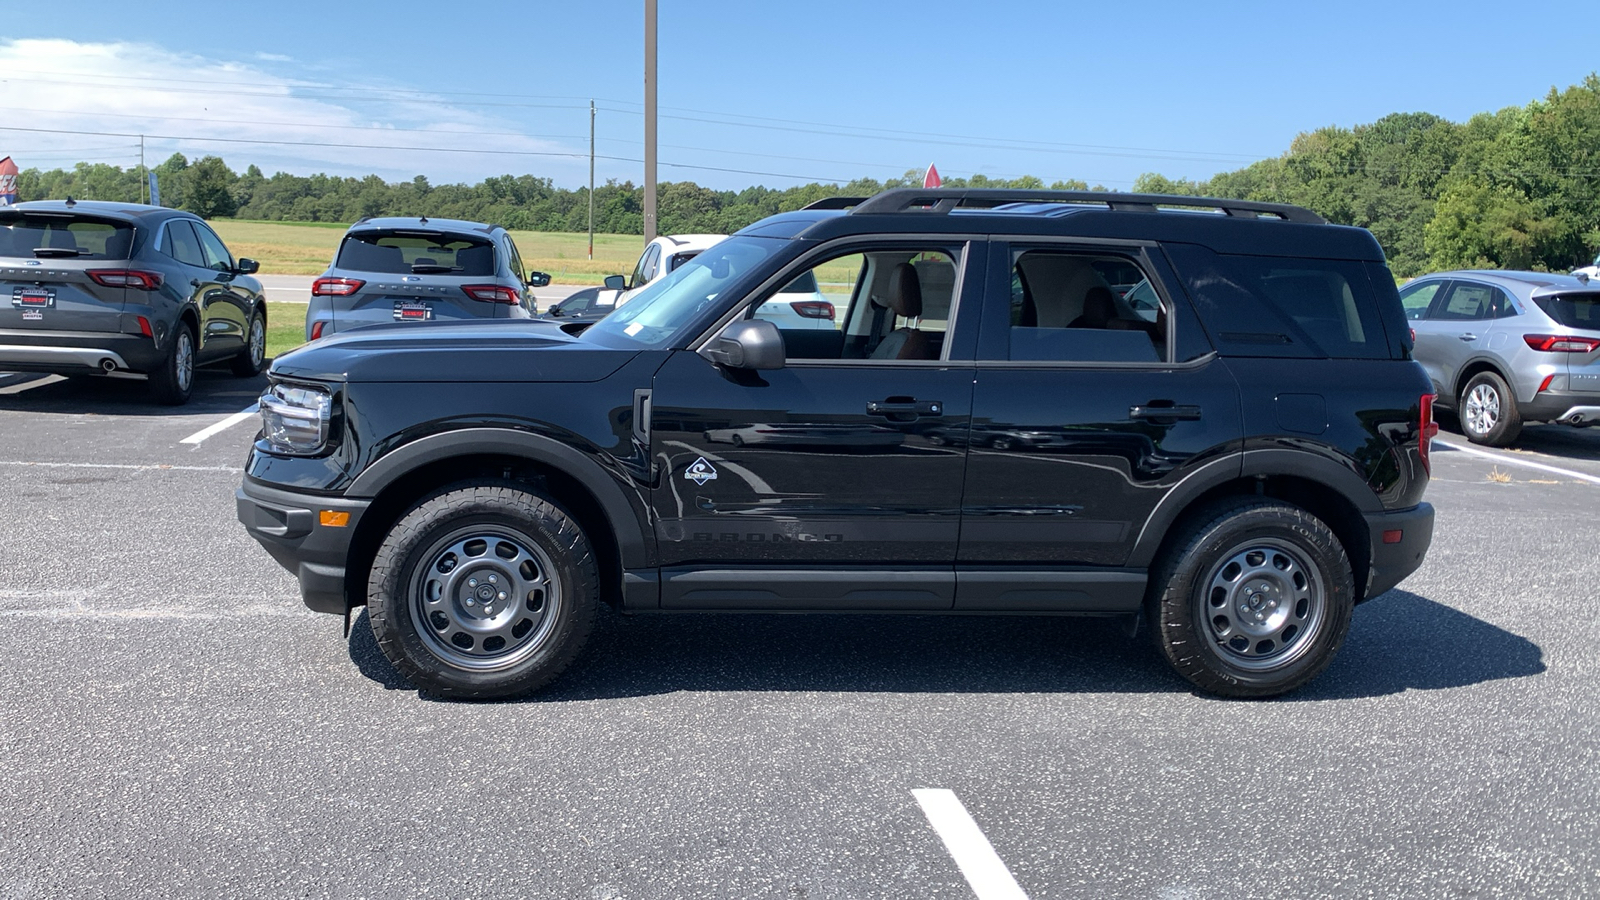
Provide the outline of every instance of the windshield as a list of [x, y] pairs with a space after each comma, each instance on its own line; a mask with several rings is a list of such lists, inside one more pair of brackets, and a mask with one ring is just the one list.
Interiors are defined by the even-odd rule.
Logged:
[[736, 238], [723, 241], [703, 252], [686, 264], [647, 286], [608, 316], [583, 333], [584, 340], [598, 338], [604, 343], [622, 346], [660, 348], [669, 345], [675, 336], [709, 310], [730, 287], [749, 274], [787, 242], [763, 238]]

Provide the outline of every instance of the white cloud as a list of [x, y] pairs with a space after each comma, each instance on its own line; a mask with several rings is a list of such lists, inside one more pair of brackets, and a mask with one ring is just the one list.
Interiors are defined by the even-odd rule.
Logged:
[[[238, 172], [253, 162], [269, 174], [280, 169], [301, 174], [378, 175], [394, 181], [425, 173], [435, 183], [475, 181], [489, 174], [533, 173], [572, 187], [587, 178], [587, 141], [564, 141], [530, 136], [510, 118], [530, 111], [484, 114], [408, 85], [334, 85], [282, 77], [257, 66], [173, 52], [151, 44], [78, 42], [59, 39], [0, 41], [0, 156], [11, 154], [22, 168], [68, 166], [80, 159], [130, 167], [139, 163], [137, 135], [144, 134], [146, 159], [153, 166], [177, 151], [193, 158], [219, 154]], [[470, 154], [403, 148], [471, 148]], [[258, 52], [257, 60], [272, 62], [290, 58]]]

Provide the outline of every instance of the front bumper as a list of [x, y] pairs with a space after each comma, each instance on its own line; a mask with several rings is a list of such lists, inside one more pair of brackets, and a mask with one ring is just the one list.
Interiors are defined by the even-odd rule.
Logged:
[[1371, 563], [1363, 599], [1369, 599], [1391, 589], [1421, 566], [1431, 542], [1434, 522], [1434, 508], [1429, 503], [1420, 503], [1415, 508], [1365, 515], [1371, 542]]
[[[297, 577], [303, 601], [308, 608], [320, 612], [343, 614], [350, 608], [346, 586], [346, 568], [351, 544], [361, 517], [371, 501], [309, 495], [261, 485], [247, 481], [236, 493], [237, 515], [249, 534], [277, 561]], [[324, 525], [324, 521], [340, 521], [339, 514], [345, 514], [342, 525]]]

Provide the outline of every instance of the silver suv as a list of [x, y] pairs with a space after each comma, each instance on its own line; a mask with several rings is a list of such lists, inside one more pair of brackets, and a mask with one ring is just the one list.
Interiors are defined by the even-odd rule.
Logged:
[[1600, 282], [1562, 274], [1508, 271], [1454, 271], [1427, 275], [1406, 285], [1399, 293], [1414, 334], [1414, 357], [1425, 367], [1438, 393], [1438, 405], [1457, 411], [1463, 433], [1474, 443], [1505, 447], [1515, 440], [1525, 422], [1554, 422], [1577, 426], [1600, 425]]
[[347, 231], [328, 271], [314, 281], [306, 321], [306, 340], [313, 340], [363, 325], [485, 318], [530, 318], [536, 301], [530, 288], [550, 283], [548, 274], [526, 271], [514, 242], [504, 227], [473, 222], [422, 217], [362, 219]]

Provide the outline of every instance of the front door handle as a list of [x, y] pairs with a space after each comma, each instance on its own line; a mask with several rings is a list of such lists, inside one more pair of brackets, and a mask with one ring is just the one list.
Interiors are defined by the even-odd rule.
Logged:
[[1477, 335], [1469, 332], [1458, 335], [1459, 339], [1465, 342], [1469, 342], [1477, 340]]
[[1152, 403], [1130, 407], [1129, 419], [1162, 422], [1170, 422], [1182, 420], [1190, 421], [1202, 419], [1201, 407], [1194, 405], [1178, 405], [1162, 401], [1152, 401]]
[[866, 411], [867, 415], [882, 416], [895, 419], [942, 416], [944, 405], [941, 401], [920, 401], [913, 398], [892, 397], [884, 400], [867, 402]]

